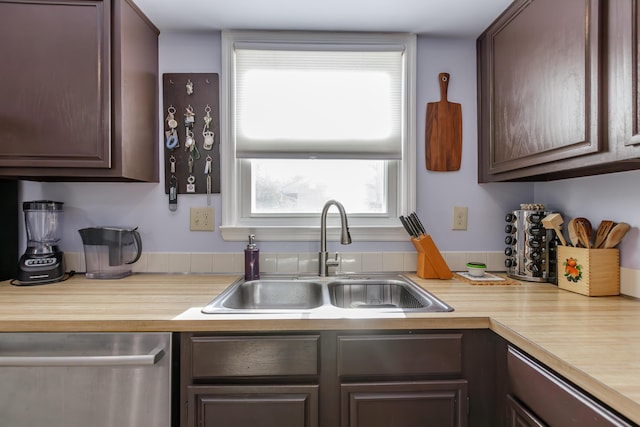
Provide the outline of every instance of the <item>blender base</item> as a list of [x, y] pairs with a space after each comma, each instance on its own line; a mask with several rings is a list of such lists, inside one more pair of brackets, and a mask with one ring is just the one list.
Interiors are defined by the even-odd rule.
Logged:
[[20, 258], [17, 277], [13, 284], [18, 285], [34, 285], [61, 282], [64, 278], [65, 274], [65, 266], [63, 252], [54, 253], [40, 256], [34, 255], [24, 255]]

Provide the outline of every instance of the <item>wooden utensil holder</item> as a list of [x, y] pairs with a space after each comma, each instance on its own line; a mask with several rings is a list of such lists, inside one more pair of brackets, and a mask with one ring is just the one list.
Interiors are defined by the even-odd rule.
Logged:
[[589, 296], [604, 296], [619, 295], [620, 291], [619, 249], [591, 249], [563, 246], [557, 246], [558, 284], [559, 288]]
[[431, 235], [421, 235], [420, 238], [411, 238], [412, 243], [418, 252], [417, 269], [417, 273], [418, 277], [428, 279], [451, 279], [453, 275], [437, 247], [430, 236]]

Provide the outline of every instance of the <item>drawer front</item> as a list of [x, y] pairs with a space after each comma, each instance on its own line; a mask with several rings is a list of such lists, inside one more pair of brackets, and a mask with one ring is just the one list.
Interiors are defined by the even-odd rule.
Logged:
[[547, 425], [554, 427], [568, 427], [572, 426], [583, 427], [632, 426], [627, 423], [580, 391], [514, 348], [509, 348], [507, 360], [510, 392]]
[[343, 376], [362, 376], [366, 375], [385, 376], [444, 375], [456, 375], [462, 373], [462, 334], [426, 334], [422, 335], [381, 335], [359, 336], [338, 336], [338, 375]]
[[319, 374], [319, 361], [318, 357], [319, 343], [319, 335], [309, 336], [253, 336], [231, 337], [191, 337], [192, 356], [192, 375], [194, 379], [206, 378], [273, 376], [314, 376]]

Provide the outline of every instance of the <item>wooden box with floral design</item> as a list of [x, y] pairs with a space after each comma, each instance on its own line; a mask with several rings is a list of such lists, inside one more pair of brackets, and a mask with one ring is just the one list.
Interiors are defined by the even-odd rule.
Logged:
[[620, 291], [619, 249], [592, 249], [564, 246], [557, 246], [558, 284], [559, 288], [589, 296], [604, 296], [619, 295]]

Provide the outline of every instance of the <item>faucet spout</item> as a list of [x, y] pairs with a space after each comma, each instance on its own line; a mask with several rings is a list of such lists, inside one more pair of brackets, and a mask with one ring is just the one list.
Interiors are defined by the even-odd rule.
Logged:
[[319, 264], [319, 275], [323, 277], [328, 275], [328, 268], [331, 264], [336, 266], [337, 262], [328, 261], [328, 255], [326, 245], [326, 224], [328, 211], [331, 206], [335, 205], [339, 212], [341, 223], [341, 238], [340, 242], [344, 245], [351, 244], [352, 240], [349, 231], [347, 217], [346, 213], [342, 204], [335, 200], [328, 200], [324, 206], [321, 215], [321, 232], [320, 241]]

